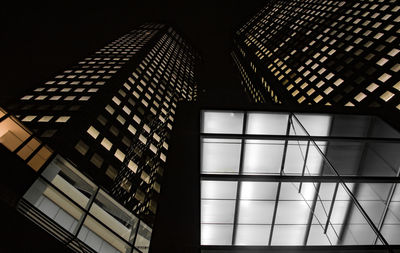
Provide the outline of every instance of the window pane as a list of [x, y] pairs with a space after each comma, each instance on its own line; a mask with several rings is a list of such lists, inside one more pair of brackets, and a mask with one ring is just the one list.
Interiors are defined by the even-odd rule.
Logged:
[[239, 165], [241, 146], [241, 140], [223, 139], [211, 139], [205, 138], [202, 139], [201, 168], [201, 173], [233, 174], [237, 174], [239, 170]]
[[87, 178], [63, 158], [58, 156], [47, 166], [42, 175], [48, 180], [55, 186], [70, 197], [73, 200], [82, 207], [84, 208], [87, 206], [89, 199], [94, 193], [97, 187]]
[[104, 192], [101, 189], [96, 197], [95, 201], [91, 207], [90, 212], [93, 215], [102, 222], [109, 228], [118, 234], [127, 241], [132, 242], [134, 238], [134, 234], [138, 221], [138, 220], [132, 213], [128, 211]]
[[291, 225], [275, 225], [274, 228], [272, 241], [272, 245], [303, 245], [304, 238], [307, 225], [293, 225], [289, 224]]
[[237, 112], [228, 112], [207, 111], [203, 112], [202, 133], [215, 133], [236, 134], [241, 134], [243, 126], [243, 113]]
[[271, 227], [270, 225], [238, 225], [236, 229], [237, 229], [236, 240], [235, 245], [268, 245], [269, 236]]
[[83, 211], [77, 206], [52, 187], [46, 184], [43, 180], [39, 179], [33, 184], [23, 197], [29, 202], [50, 218], [69, 232], [74, 233], [79, 221], [83, 215]]
[[135, 243], [135, 247], [142, 251], [140, 252], [146, 253], [148, 252], [151, 238], [152, 233], [152, 229], [143, 222], [141, 220], [139, 227], [138, 234], [137, 232], [137, 237]]
[[238, 224], [272, 224], [272, 219], [275, 203], [275, 201], [268, 201], [240, 200], [239, 205], [239, 209]]
[[128, 244], [127, 244], [106, 228], [90, 216], [87, 216], [81, 229], [78, 235], [78, 238], [93, 249], [99, 252], [113, 252], [117, 251], [118, 252], [129, 252], [130, 248]]
[[245, 146], [243, 174], [279, 174], [281, 169], [281, 165], [283, 152], [284, 142], [282, 141], [260, 140], [245, 140]]
[[241, 182], [241, 192], [240, 197], [243, 201], [243, 199], [250, 200], [275, 200], [276, 198], [276, 192], [278, 183], [272, 182]]
[[202, 180], [201, 183], [201, 198], [204, 199], [236, 199], [237, 183], [238, 182], [216, 181], [208, 181]]
[[246, 130], [246, 134], [256, 134], [277, 135], [285, 135], [288, 122], [288, 114], [268, 113], [262, 113], [255, 112], [251, 113], [248, 113], [247, 126]]
[[202, 200], [201, 203], [201, 223], [233, 223], [234, 219], [235, 201], [236, 200]]
[[201, 224], [201, 245], [231, 245], [232, 243], [232, 239], [233, 225], [228, 225], [206, 224]]
[[[328, 136], [330, 132], [331, 124], [331, 120], [332, 122], [331, 116], [327, 115], [321, 115], [301, 114], [295, 113], [296, 117], [311, 136]], [[296, 121], [295, 117], [293, 117], [293, 120]]]

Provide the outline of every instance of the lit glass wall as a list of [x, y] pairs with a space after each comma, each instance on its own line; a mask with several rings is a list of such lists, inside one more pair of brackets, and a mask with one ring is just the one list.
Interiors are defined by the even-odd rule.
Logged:
[[124, 253], [133, 252], [148, 252], [152, 229], [108, 195], [106, 191], [100, 188], [80, 172], [70, 163], [60, 156], [56, 156], [44, 170], [40, 176], [25, 194], [20, 202], [18, 209], [25, 215], [74, 250], [78, 252], [120, 252]]
[[260, 112], [230, 111], [202, 111], [201, 118], [201, 245], [297, 246], [302, 245], [381, 245], [400, 244], [400, 225], [399, 204], [400, 192], [398, 187], [400, 158], [396, 154], [400, 148], [400, 134], [378, 118], [370, 116]]

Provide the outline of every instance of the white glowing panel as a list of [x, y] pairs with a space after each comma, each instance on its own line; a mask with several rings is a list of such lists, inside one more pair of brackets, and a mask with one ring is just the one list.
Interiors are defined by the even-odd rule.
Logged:
[[226, 174], [238, 174], [239, 168], [239, 164], [241, 148], [241, 140], [223, 139], [214, 139], [204, 138], [201, 142], [201, 172], [207, 174], [207, 173]]
[[201, 224], [201, 245], [231, 245], [232, 243], [233, 225], [229, 225], [209, 224]]
[[236, 199], [237, 182], [223, 181], [208, 181], [202, 180], [201, 183], [201, 198], [204, 199]]
[[[295, 114], [297, 118], [303, 126], [311, 136], [328, 136], [330, 131], [331, 125], [332, 117], [328, 115], [322, 115], [302, 114]], [[298, 134], [296, 135], [304, 135], [302, 134], [296, 133]], [[292, 120], [296, 121], [296, 118]]]
[[243, 113], [237, 112], [225, 112], [211, 111], [203, 112], [203, 116], [202, 133], [215, 133], [236, 134], [242, 134], [243, 122]]
[[235, 200], [201, 200], [201, 223], [233, 223], [234, 219]]
[[240, 196], [241, 200], [274, 200], [276, 199], [276, 195], [277, 187], [278, 183], [274, 182], [242, 182], [241, 185], [241, 192]]
[[237, 229], [237, 231], [235, 245], [268, 245], [269, 236], [271, 227], [270, 225], [238, 225], [236, 229]]
[[245, 140], [245, 146], [244, 159], [243, 174], [279, 174], [281, 168], [281, 164], [283, 153], [284, 145], [284, 141], [264, 140]]
[[307, 141], [288, 141], [288, 144], [286, 154], [284, 172], [286, 174], [301, 174], [302, 172], [303, 167], [307, 148]]
[[279, 201], [277, 212], [276, 220], [276, 224], [306, 224], [308, 223], [308, 219], [310, 212], [310, 208], [307, 203], [308, 202], [302, 201]]
[[293, 245], [291, 246], [298, 245], [303, 245], [303, 241], [305, 236], [305, 232], [307, 227], [307, 225], [275, 225], [274, 228], [272, 240], [272, 245], [283, 245], [288, 246]]
[[255, 134], [276, 135], [285, 135], [288, 122], [288, 114], [271, 113], [267, 113], [251, 112], [253, 113], [248, 113], [247, 120], [246, 134]]
[[274, 210], [275, 201], [260, 201], [244, 200], [240, 200], [239, 205], [239, 209], [238, 224], [272, 224], [272, 218]]

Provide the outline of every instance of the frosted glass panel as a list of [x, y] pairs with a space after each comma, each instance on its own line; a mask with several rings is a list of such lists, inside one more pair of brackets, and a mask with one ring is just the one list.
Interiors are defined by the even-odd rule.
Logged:
[[272, 241], [272, 245], [303, 245], [304, 238], [307, 225], [275, 225], [274, 228], [273, 236]]
[[277, 135], [285, 135], [287, 127], [288, 119], [288, 114], [269, 113], [265, 113], [251, 112], [253, 113], [248, 113], [247, 126], [246, 130], [246, 134], [256, 134]]
[[241, 193], [240, 197], [241, 199], [254, 200], [258, 200], [262, 199], [263, 200], [274, 200], [276, 199], [276, 195], [277, 187], [278, 183], [272, 182], [242, 182], [241, 185]]
[[310, 208], [305, 201], [280, 201], [278, 205], [276, 220], [277, 225], [278, 224], [307, 224], [309, 215], [310, 213]]
[[262, 140], [246, 140], [245, 145], [243, 174], [279, 174], [281, 169], [281, 164], [283, 152], [284, 145], [284, 141]]
[[243, 122], [243, 113], [237, 112], [223, 112], [210, 111], [203, 112], [202, 133], [215, 133], [236, 134], [242, 134]]
[[310, 230], [309, 237], [308, 235], [307, 245], [330, 245], [330, 243], [326, 234], [324, 234], [324, 229], [321, 225], [317, 224], [319, 225], [311, 225]]
[[241, 148], [241, 140], [223, 139], [215, 139], [203, 138], [201, 142], [202, 142], [201, 159], [201, 172], [204, 173], [229, 174], [237, 174], [239, 170], [239, 164]]
[[[331, 125], [332, 117], [328, 115], [321, 115], [301, 114], [295, 114], [297, 118], [303, 126], [307, 131], [309, 135], [314, 136], [328, 136], [330, 131]], [[296, 121], [295, 117], [292, 121]], [[296, 135], [304, 135], [299, 133]]]
[[236, 197], [237, 186], [237, 182], [223, 181], [207, 181], [203, 180], [202, 182], [201, 180], [201, 198], [204, 199], [235, 199]]
[[202, 200], [201, 203], [201, 223], [233, 223], [234, 217], [235, 201], [233, 200]]
[[201, 244], [204, 245], [231, 245], [232, 241], [233, 225], [228, 225], [206, 224], [201, 224]]
[[240, 200], [239, 205], [239, 215], [238, 224], [271, 224], [272, 220], [273, 212], [275, 204], [275, 201], [258, 201], [244, 200]]
[[400, 244], [400, 224], [385, 224], [383, 227], [381, 232], [389, 244]]
[[268, 245], [269, 236], [271, 227], [270, 225], [238, 225], [237, 228], [236, 240], [235, 245]]
[[302, 172], [303, 167], [307, 148], [307, 141], [288, 141], [288, 144], [286, 154], [284, 172], [286, 174], [301, 174]]

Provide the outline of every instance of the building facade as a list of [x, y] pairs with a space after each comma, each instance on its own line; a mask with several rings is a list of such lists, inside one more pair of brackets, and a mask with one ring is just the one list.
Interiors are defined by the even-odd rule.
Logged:
[[397, 1], [299, 1], [276, 0], [269, 3], [234, 33], [234, 48], [232, 56], [240, 72], [243, 86], [251, 100], [258, 103], [369, 108], [376, 108], [397, 115], [400, 109], [399, 56], [399, 40], [400, 18], [398, 14], [400, 7]]
[[[41, 140], [52, 153], [52, 159], [43, 159], [43, 163], [34, 168], [40, 175], [41, 180], [51, 184], [53, 179], [59, 175], [69, 182], [87, 197], [87, 203], [83, 204], [75, 201], [76, 206], [82, 205], [85, 218], [95, 204], [101, 207], [118, 206], [124, 215], [117, 215], [112, 211], [108, 210], [119, 222], [130, 215], [144, 224], [142, 229], [151, 231], [154, 221], [169, 145], [171, 131], [173, 127], [176, 107], [179, 101], [197, 101], [197, 88], [195, 72], [199, 57], [193, 47], [170, 27], [160, 24], [145, 24], [109, 44], [70, 68], [57, 75], [52, 79], [38, 86], [7, 107], [3, 114], [15, 116], [14, 120], [23, 124], [33, 136], [29, 140]], [[131, 238], [123, 238], [122, 243], [128, 245], [125, 251], [118, 250], [125, 253], [134, 250], [148, 251], [148, 244], [140, 247], [133, 246]], [[68, 231], [81, 240], [79, 233], [85, 221], [82, 220], [76, 230]], [[89, 242], [85, 242], [93, 250], [103, 252], [101, 248], [93, 248]], [[29, 191], [40, 192], [43, 186]], [[29, 201], [29, 192], [24, 198]], [[99, 203], [96, 198], [103, 198]]]

